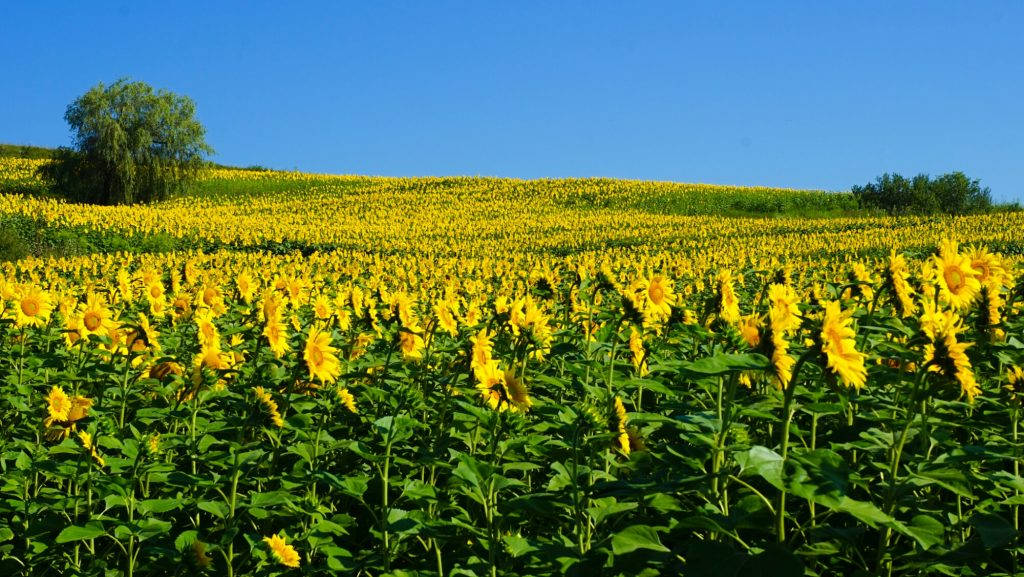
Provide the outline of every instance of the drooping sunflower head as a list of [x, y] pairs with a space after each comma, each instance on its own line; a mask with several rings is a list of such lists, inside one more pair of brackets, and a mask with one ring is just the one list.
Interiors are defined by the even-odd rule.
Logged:
[[1017, 366], [1012, 366], [1007, 373], [1007, 384], [1003, 387], [1008, 393], [1010, 399], [1018, 403], [1024, 404], [1024, 368]]
[[734, 279], [732, 272], [728, 269], [723, 269], [717, 274], [718, 291], [717, 296], [719, 317], [724, 321], [728, 323], [734, 323], [740, 320], [739, 299], [735, 292]]
[[423, 338], [419, 334], [406, 330], [400, 330], [398, 334], [399, 343], [399, 347], [403, 355], [403, 358], [407, 360], [419, 360], [423, 358], [423, 352], [425, 345]]
[[614, 430], [617, 431], [616, 442], [618, 447], [622, 453], [628, 456], [631, 451], [631, 446], [629, 436], [627, 429], [628, 421], [628, 416], [623, 403], [620, 397], [616, 396], [613, 401], [614, 421]]
[[833, 301], [824, 303], [824, 312], [820, 337], [822, 350], [825, 356], [827, 368], [831, 370], [847, 387], [862, 388], [866, 382], [865, 355], [856, 349], [855, 332], [851, 325], [850, 313], [841, 311], [839, 302]]
[[769, 321], [773, 329], [791, 334], [799, 328], [801, 321], [799, 315], [799, 295], [789, 286], [781, 284], [772, 284], [768, 289], [769, 313]]

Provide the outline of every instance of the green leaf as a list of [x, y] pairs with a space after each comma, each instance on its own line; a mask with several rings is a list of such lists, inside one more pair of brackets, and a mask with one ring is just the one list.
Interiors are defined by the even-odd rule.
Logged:
[[703, 358], [693, 362], [683, 362], [680, 368], [684, 371], [698, 374], [702, 376], [717, 375], [735, 371], [751, 370], [755, 371], [769, 369], [770, 363], [766, 356], [754, 353], [739, 354], [733, 353], [725, 353]]
[[181, 500], [176, 498], [165, 498], [163, 499], [150, 499], [139, 502], [138, 507], [139, 511], [143, 513], [162, 513], [180, 508], [182, 504]]
[[84, 526], [71, 526], [67, 527], [60, 532], [56, 538], [56, 543], [65, 543], [83, 540], [94, 539], [104, 535], [105, 531], [102, 525], [96, 521], [90, 521]]
[[285, 491], [276, 491], [272, 492], [266, 492], [250, 495], [248, 504], [252, 507], [258, 507], [263, 508], [287, 504], [291, 502], [291, 494]]
[[954, 469], [945, 468], [941, 469], [920, 470], [911, 474], [910, 482], [922, 486], [932, 484], [936, 484], [958, 495], [969, 498], [974, 498], [973, 492], [971, 491], [970, 484], [965, 474]]
[[509, 535], [502, 538], [506, 551], [513, 557], [519, 557], [527, 553], [538, 550], [537, 548], [530, 544], [528, 540], [518, 535]]
[[227, 507], [224, 503], [217, 501], [204, 501], [197, 504], [197, 507], [201, 510], [208, 512], [219, 518], [223, 519], [227, 518], [229, 512]]
[[1013, 527], [1004, 519], [999, 515], [988, 513], [979, 513], [972, 517], [971, 522], [985, 546], [989, 548], [1003, 547], [1013, 541], [1016, 537], [1017, 533]]
[[740, 475], [750, 474], [760, 476], [780, 490], [783, 486], [782, 478], [783, 466], [783, 457], [765, 446], [752, 446], [748, 451], [734, 454], [735, 459], [741, 468]]
[[669, 552], [670, 550], [661, 543], [657, 531], [652, 527], [645, 525], [633, 525], [616, 533], [611, 539], [613, 554], [618, 555], [630, 553], [639, 549], [644, 549], [662, 552]]
[[909, 524], [905, 526], [905, 532], [917, 541], [925, 551], [934, 546], [944, 542], [945, 534], [945, 527], [939, 520], [923, 514], [914, 516]]

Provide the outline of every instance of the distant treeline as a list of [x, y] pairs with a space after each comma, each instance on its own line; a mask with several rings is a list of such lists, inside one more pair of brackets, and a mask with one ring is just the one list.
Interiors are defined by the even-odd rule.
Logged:
[[850, 187], [861, 208], [885, 210], [888, 214], [933, 214], [942, 213], [956, 215], [988, 212], [996, 210], [1020, 210], [1018, 203], [993, 205], [989, 187], [981, 187], [980, 180], [970, 178], [959, 170], [933, 178], [923, 173], [910, 179], [898, 174], [885, 173], [866, 185]]

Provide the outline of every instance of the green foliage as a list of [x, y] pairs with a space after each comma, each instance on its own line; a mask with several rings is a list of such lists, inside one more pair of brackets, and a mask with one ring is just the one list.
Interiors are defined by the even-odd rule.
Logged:
[[109, 86], [98, 84], [73, 102], [66, 111], [65, 118], [75, 134], [75, 148], [62, 147], [54, 153], [53, 161], [40, 168], [40, 174], [53, 188], [73, 201], [100, 204], [120, 204], [147, 203], [166, 199], [187, 189], [203, 166], [203, 155], [213, 153], [205, 141], [205, 129], [195, 118], [195, 105], [191, 99], [164, 90], [156, 91], [148, 84], [121, 79]]
[[972, 180], [963, 173], [958, 171], [933, 178], [921, 173], [910, 180], [898, 174], [884, 174], [865, 186], [853, 186], [851, 191], [861, 207], [882, 209], [891, 214], [932, 214], [936, 213], [963, 214], [989, 211], [993, 207], [989, 188], [981, 188], [979, 179]]
[[56, 151], [55, 149], [28, 145], [4, 144], [0, 143], [0, 157], [5, 158], [45, 159], [52, 158]]

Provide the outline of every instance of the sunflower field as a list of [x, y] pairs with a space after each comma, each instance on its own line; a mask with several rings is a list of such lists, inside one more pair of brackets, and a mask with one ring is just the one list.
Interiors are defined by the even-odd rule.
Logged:
[[[126, 575], [583, 576], [1018, 575], [1024, 571], [1020, 421], [1024, 409], [1023, 214], [1005, 213], [962, 217], [786, 216], [788, 210], [847, 210], [849, 194], [611, 180], [403, 179], [211, 170], [196, 195], [146, 207], [81, 207], [34, 195], [31, 161], [9, 161], [0, 219], [17, 216], [74, 234], [174, 238], [174, 250], [35, 256], [0, 265], [0, 575]], [[735, 208], [783, 207], [774, 217], [719, 216]]]

